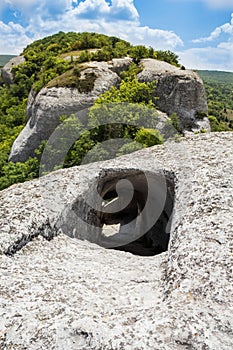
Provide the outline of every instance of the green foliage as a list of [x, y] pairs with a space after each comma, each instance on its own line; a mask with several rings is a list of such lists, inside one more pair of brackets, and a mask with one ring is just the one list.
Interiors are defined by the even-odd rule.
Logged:
[[154, 106], [155, 99], [154, 95], [156, 87], [155, 82], [145, 83], [140, 83], [134, 76], [134, 78], [122, 81], [119, 88], [113, 87], [108, 91], [97, 99], [96, 104], [100, 103], [119, 102], [140, 103], [152, 106]]
[[144, 148], [142, 144], [140, 144], [136, 141], [128, 141], [128, 142], [123, 145], [123, 146], [119, 148], [118, 152], [116, 154], [117, 157], [128, 154], [134, 152], [135, 152], [143, 148]]
[[149, 49], [144, 46], [140, 45], [139, 45], [131, 48], [130, 53], [130, 57], [133, 58], [134, 62], [137, 64], [138, 64], [140, 60], [146, 58], [150, 57], [149, 50]]
[[164, 142], [163, 137], [159, 131], [155, 129], [146, 128], [142, 128], [138, 130], [135, 137], [135, 141], [142, 144], [145, 147], [150, 147], [154, 145], [162, 144]]
[[36, 177], [38, 177], [39, 173], [38, 171], [39, 169], [39, 160], [36, 158], [30, 158], [25, 162], [24, 163], [18, 162], [16, 163], [10, 162], [6, 164], [2, 167], [0, 183], [0, 190], [1, 190], [15, 183], [23, 182], [27, 180], [30, 180]]
[[155, 58], [157, 58], [159, 60], [164, 61], [171, 64], [179, 67], [179, 59], [178, 55], [169, 50], [165, 51], [158, 50], [160, 51], [156, 51], [155, 56], [156, 54]]
[[[224, 122], [220, 120], [220, 121], [214, 116], [209, 116], [209, 119], [212, 133], [213, 132], [229, 131], [231, 130], [230, 126], [228, 129], [227, 126]], [[233, 131], [233, 128], [232, 129]]]
[[[100, 97], [90, 111], [88, 124], [89, 132], [82, 125], [78, 125], [74, 117], [63, 119], [63, 129], [68, 133], [77, 132], [81, 134], [80, 138], [73, 145], [67, 155], [64, 164], [59, 163], [63, 146], [66, 147], [66, 139], [61, 137], [61, 150], [54, 151], [53, 170], [62, 166], [66, 167], [80, 164], [88, 153], [93, 150], [89, 160], [100, 159], [111, 157], [114, 152], [120, 155], [126, 152], [138, 149], [139, 145], [135, 138], [141, 138], [143, 143], [142, 147], [150, 145], [159, 140], [159, 135], [145, 130], [140, 132], [140, 125], [145, 125], [152, 129], [156, 127], [157, 119], [154, 94], [156, 83], [139, 83], [136, 78], [136, 74], [142, 69], [137, 64], [141, 58], [154, 58], [163, 59], [173, 64], [178, 62], [176, 55], [169, 51], [165, 53], [157, 52], [152, 48], [147, 48], [143, 46], [133, 46], [129, 43], [116, 37], [93, 33], [77, 33], [73, 32], [67, 33], [61, 32], [36, 41], [26, 47], [23, 53], [25, 61], [16, 66], [12, 70], [14, 77], [14, 84], [7, 88], [0, 78], [0, 190], [14, 183], [26, 181], [38, 176], [41, 155], [45, 146], [44, 141], [39, 149], [35, 151], [35, 158], [31, 158], [24, 163], [8, 163], [8, 159], [13, 142], [19, 134], [26, 122], [26, 105], [28, 96], [32, 87], [37, 92], [45, 86], [69, 86], [78, 88], [80, 92], [87, 92], [92, 90], [96, 77], [94, 73], [86, 74], [85, 79], [80, 79], [83, 63], [93, 60], [104, 61], [128, 56], [132, 57], [135, 63], [130, 66], [128, 71], [122, 74], [122, 82], [119, 88], [113, 88]], [[112, 138], [118, 138], [128, 142], [119, 148], [103, 147], [102, 143]], [[0, 66], [5, 64], [10, 57], [4, 58], [0, 55]]]
[[81, 75], [81, 71], [86, 67], [78, 67], [72, 69], [52, 80], [46, 85], [49, 87], [66, 87], [77, 88], [81, 93], [85, 92], [89, 92], [93, 90], [95, 81], [97, 77], [95, 73], [93, 72], [86, 72], [82, 78]]
[[180, 119], [177, 115], [176, 113], [172, 113], [170, 116], [171, 122], [173, 126], [177, 131], [177, 132], [181, 134], [183, 130], [181, 124]]
[[[148, 147], [157, 144], [161, 144], [163, 141], [162, 135], [155, 129], [158, 121], [158, 115], [153, 100], [155, 85], [150, 83], [140, 83], [134, 78], [123, 81], [118, 88], [113, 88], [103, 94], [96, 100], [94, 105], [89, 111], [87, 128], [90, 131], [84, 131], [83, 127], [79, 125], [79, 133], [81, 136], [70, 149], [65, 160], [64, 167], [82, 164], [85, 155], [89, 154], [85, 161], [92, 161], [108, 159], [116, 156], [134, 151], [144, 147]], [[66, 120], [67, 128], [71, 128], [71, 124], [75, 122], [75, 117], [71, 117]], [[109, 143], [108, 140], [117, 140], [117, 143]], [[143, 128], [146, 124], [148, 128]], [[122, 140], [124, 141], [121, 147]]]
[[226, 72], [212, 71], [197, 71], [200, 76], [203, 80], [205, 88], [207, 94], [209, 117], [210, 122], [212, 131], [233, 131], [233, 73]]
[[129, 81], [133, 81], [131, 80], [136, 79], [137, 74], [139, 74], [143, 69], [143, 67], [138, 65], [135, 63], [131, 63], [128, 68], [128, 69], [120, 73], [122, 80]]

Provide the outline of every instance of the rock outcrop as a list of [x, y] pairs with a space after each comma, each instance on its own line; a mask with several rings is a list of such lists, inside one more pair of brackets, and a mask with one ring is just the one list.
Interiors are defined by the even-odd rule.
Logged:
[[[172, 350], [190, 349], [231, 350], [233, 346], [232, 301], [232, 274], [233, 190], [233, 142], [232, 133], [211, 133], [188, 136], [179, 142], [169, 142], [109, 161], [61, 170], [32, 181], [15, 185], [1, 192], [0, 242], [1, 264], [0, 349], [5, 350], [9, 348], [31, 350], [64, 349], [75, 350], [79, 349]], [[161, 196], [166, 192], [169, 199], [164, 208], [170, 223], [164, 232], [170, 232], [170, 239], [167, 251], [153, 256], [138, 256], [135, 248], [132, 254], [123, 250], [107, 249], [93, 242], [100, 243], [93, 226], [98, 226], [102, 217], [97, 203], [106, 202], [113, 206], [114, 202], [109, 200], [116, 195], [113, 184], [114, 177], [124, 188], [129, 178], [136, 191], [144, 191], [144, 181], [141, 174], [156, 179], [157, 192]], [[125, 218], [134, 208], [133, 204], [124, 212]], [[154, 208], [155, 221], [157, 216], [159, 201]], [[92, 208], [96, 202], [98, 208]], [[114, 212], [112, 218], [117, 218]]]
[[74, 114], [93, 105], [95, 99], [102, 93], [119, 83], [120, 79], [117, 74], [110, 69], [107, 63], [103, 62], [91, 62], [90, 67], [85, 69], [81, 72], [81, 79], [85, 79], [85, 75], [88, 73], [94, 73], [97, 77], [95, 81], [93, 90], [89, 92], [79, 92], [78, 88], [54, 87], [50, 88], [44, 87], [37, 95], [32, 91], [29, 96], [27, 110], [27, 124], [14, 143], [11, 151], [9, 161], [26, 161], [29, 157], [34, 155], [34, 151], [38, 148], [42, 140], [47, 140], [59, 124], [61, 116]]
[[16, 66], [25, 61], [25, 60], [24, 56], [16, 56], [18, 57], [14, 57], [2, 68], [1, 73], [2, 78], [4, 82], [7, 86], [10, 86], [14, 81], [13, 79], [12, 68]]
[[157, 81], [156, 95], [158, 98], [156, 102], [159, 109], [169, 115], [176, 113], [179, 117], [182, 123], [182, 127], [189, 130], [202, 128], [210, 132], [209, 122], [207, 117], [208, 109], [204, 86], [202, 81], [198, 75], [192, 70], [182, 70], [165, 62], [159, 61], [152, 59], [145, 59], [140, 62], [143, 68], [142, 72], [138, 74], [139, 81], [148, 82]]
[[[84, 80], [87, 73], [95, 73], [98, 77], [95, 82], [93, 90], [89, 92], [79, 92], [77, 88], [45, 87], [37, 95], [32, 91], [28, 99], [27, 116], [27, 124], [14, 143], [10, 155], [9, 160], [14, 162], [27, 160], [39, 146], [42, 140], [47, 140], [59, 123], [61, 115], [69, 115], [91, 106], [98, 95], [108, 90], [112, 86], [116, 86], [120, 81], [119, 75], [122, 71], [127, 70], [132, 61], [129, 57], [122, 59], [113, 59], [112, 62], [89, 62], [89, 68], [83, 70], [81, 74]], [[182, 123], [182, 128], [197, 131], [201, 129], [210, 130], [209, 122], [205, 115], [207, 112], [207, 103], [203, 83], [196, 73], [189, 71], [184, 71], [165, 62], [158, 61], [153, 59], [147, 59], [140, 62], [144, 68], [138, 75], [139, 81], [157, 81], [157, 85], [156, 94], [159, 98], [157, 104], [160, 110], [168, 114], [177, 113]]]

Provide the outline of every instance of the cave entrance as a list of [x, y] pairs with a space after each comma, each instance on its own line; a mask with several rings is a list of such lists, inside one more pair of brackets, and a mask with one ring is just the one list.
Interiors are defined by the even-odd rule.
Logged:
[[114, 171], [108, 174], [99, 180], [98, 189], [99, 194], [102, 200], [101, 209], [98, 214], [98, 226], [101, 227], [101, 234], [98, 244], [106, 248], [119, 250], [142, 256], [153, 256], [165, 252], [168, 248], [174, 201], [174, 174], [165, 172], [154, 173], [138, 171], [134, 170], [124, 171]]

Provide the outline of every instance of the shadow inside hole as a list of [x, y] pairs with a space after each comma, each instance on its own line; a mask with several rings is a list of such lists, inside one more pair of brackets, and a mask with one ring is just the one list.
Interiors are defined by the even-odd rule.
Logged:
[[[148, 188], [147, 179], [144, 173], [140, 172], [136, 173], [134, 172], [123, 175], [117, 174], [114, 177], [106, 179], [99, 187], [99, 193], [103, 200], [102, 204], [102, 208], [106, 209], [110, 206], [114, 205], [115, 202], [119, 201], [119, 196], [116, 190], [116, 185], [119, 180], [123, 178], [131, 182], [134, 188], [134, 192], [130, 203], [123, 209], [117, 212], [102, 212], [99, 223], [102, 228], [102, 235], [108, 237], [120, 235], [121, 230], [128, 227], [131, 222], [135, 222], [145, 207], [148, 196]], [[142, 256], [153, 256], [161, 253], [167, 251], [170, 237], [170, 231], [172, 214], [174, 203], [174, 174], [168, 173], [162, 173], [160, 178], [165, 177], [166, 185], [166, 200], [162, 211], [159, 217], [146, 233], [142, 234], [142, 236], [126, 244], [116, 246], [110, 249], [119, 250], [132, 253], [132, 254]], [[155, 183], [159, 186], [158, 175], [157, 173]], [[156, 198], [154, 203], [153, 204], [156, 212]]]

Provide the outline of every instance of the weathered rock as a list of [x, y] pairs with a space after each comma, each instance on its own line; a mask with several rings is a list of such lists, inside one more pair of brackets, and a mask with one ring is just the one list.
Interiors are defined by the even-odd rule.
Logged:
[[210, 132], [210, 125], [207, 117], [206, 116], [208, 112], [206, 96], [203, 82], [197, 74], [190, 70], [182, 70], [165, 62], [152, 59], [145, 59], [140, 62], [144, 68], [143, 71], [138, 74], [138, 80], [144, 82], [157, 81], [156, 95], [158, 99], [156, 103], [159, 109], [169, 115], [176, 113], [179, 117], [182, 123], [182, 127], [189, 130], [196, 129], [198, 130], [203, 129]]
[[[89, 62], [89, 67], [81, 72], [82, 76], [85, 80], [85, 74], [94, 72], [98, 77], [95, 82], [93, 90], [87, 93], [80, 93], [77, 89], [49, 87], [43, 88], [37, 95], [32, 91], [29, 96], [27, 110], [27, 117], [28, 123], [15, 141], [10, 154], [9, 160], [14, 162], [27, 160], [39, 146], [42, 140], [47, 140], [53, 132], [59, 123], [59, 119], [61, 115], [70, 115], [91, 106], [98, 95], [109, 89], [112, 86], [119, 84], [120, 80], [119, 74], [128, 68], [133, 59], [127, 58], [122, 59], [114, 59], [110, 62]], [[205, 115], [207, 112], [207, 103], [203, 83], [196, 73], [189, 71], [184, 71], [165, 62], [158, 61], [153, 59], [146, 59], [141, 61], [144, 67], [143, 71], [137, 75], [140, 81], [152, 81], [156, 80], [158, 83], [156, 91], [159, 98], [157, 104], [160, 110], [168, 114], [177, 113], [181, 120], [181, 126], [185, 129], [196, 131], [203, 129], [210, 132], [210, 127], [208, 119]]]
[[37, 95], [33, 92], [30, 93], [27, 109], [27, 124], [14, 143], [10, 155], [9, 160], [14, 162], [27, 160], [29, 157], [34, 155], [34, 151], [38, 148], [42, 140], [47, 140], [59, 124], [61, 116], [74, 114], [93, 105], [95, 99], [102, 93], [109, 89], [110, 87], [118, 84], [120, 80], [117, 74], [110, 70], [107, 63], [103, 62], [91, 62], [89, 68], [84, 69], [81, 73], [81, 78], [85, 79], [85, 75], [88, 73], [95, 73], [97, 77], [94, 83], [94, 89], [90, 92], [82, 93], [76, 88], [62, 88], [64, 87], [43, 88]]
[[18, 57], [14, 57], [2, 68], [1, 73], [2, 78], [4, 82], [7, 86], [9, 86], [14, 83], [13, 79], [12, 68], [25, 61], [25, 60], [24, 56], [16, 56]]
[[118, 75], [124, 71], [128, 70], [128, 69], [131, 63], [132, 65], [133, 60], [131, 58], [127, 57], [126, 58], [122, 58], [114, 59], [111, 61], [110, 67], [112, 67], [111, 69], [118, 74]]
[[[231, 350], [233, 346], [232, 302], [233, 298], [231, 280], [232, 276], [233, 190], [233, 140], [232, 133], [190, 135], [179, 142], [167, 143], [112, 160], [58, 171], [26, 183], [14, 185], [0, 193], [1, 213], [0, 226], [1, 268], [0, 349], [47, 349], [115, 349], [155, 349], [174, 350], [189, 349]], [[111, 181], [114, 177], [114, 171], [119, 180], [128, 174], [134, 174], [135, 178], [142, 173], [173, 178], [175, 195], [168, 251], [151, 257], [133, 255], [126, 252], [103, 248], [93, 243], [71, 238], [61, 232], [85, 239], [96, 240], [85, 233], [80, 218], [91, 225], [99, 220], [99, 213], [91, 209], [88, 201], [95, 196], [98, 204], [99, 199], [94, 190], [95, 185], [104, 192], [111, 191]]]

